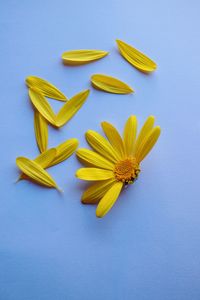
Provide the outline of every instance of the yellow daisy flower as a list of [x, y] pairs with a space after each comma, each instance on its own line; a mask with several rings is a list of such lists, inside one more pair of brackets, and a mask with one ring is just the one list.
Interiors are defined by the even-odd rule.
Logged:
[[84, 191], [82, 198], [82, 203], [89, 204], [98, 203], [96, 214], [97, 217], [102, 217], [107, 214], [114, 204], [123, 188], [128, 185], [133, 183], [137, 178], [140, 172], [140, 164], [153, 147], [159, 137], [161, 130], [159, 126], [154, 127], [155, 116], [149, 116], [145, 122], [137, 137], [137, 120], [136, 116], [130, 116], [125, 125], [123, 136], [123, 139], [114, 126], [107, 122], [102, 122], [101, 124], [107, 139], [96, 132], [89, 129], [86, 133], [86, 139], [94, 151], [82, 148], [77, 151], [77, 157], [88, 167], [79, 169], [76, 173], [76, 175], [79, 179], [97, 182]]

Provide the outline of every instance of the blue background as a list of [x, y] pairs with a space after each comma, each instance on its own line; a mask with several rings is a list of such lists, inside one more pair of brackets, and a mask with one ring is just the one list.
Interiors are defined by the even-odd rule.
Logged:
[[[1, 0], [0, 7], [1, 114], [0, 121], [1, 136], [0, 223], [0, 300], [77, 300], [81, 299], [128, 300], [196, 300], [200, 299], [200, 186], [199, 182], [200, 124], [200, 94], [199, 81], [200, 49], [199, 34], [200, 20], [199, 16], [200, 2], [196, 0], [140, 1], [125, 0], [79, 1], [60, 0], [54, 1], [22, 1]], [[153, 114], [162, 128], [162, 135], [155, 148], [142, 165], [142, 172], [136, 184], [125, 191], [109, 214], [103, 219], [95, 218], [95, 207], [81, 205], [80, 196], [86, 185], [73, 176], [80, 164], [75, 156], [49, 170], [65, 193], [62, 197], [56, 190], [49, 190], [25, 181], [13, 184], [18, 175], [15, 158], [22, 155], [33, 158], [38, 154], [33, 127], [33, 111], [28, 98], [24, 78], [29, 75], [36, 75], [51, 81], [69, 97], [90, 86], [89, 77], [95, 73], [105, 73], [117, 77], [131, 85], [137, 91], [132, 95], [121, 96], [104, 93], [91, 88], [91, 94], [84, 106], [68, 124], [58, 131], [51, 128], [49, 146], [55, 146], [66, 139], [74, 137], [79, 138], [81, 147], [87, 146], [83, 134], [88, 128], [102, 132], [99, 123], [107, 119], [121, 130], [128, 115], [137, 114], [141, 126], [148, 115]], [[158, 63], [158, 70], [150, 76], [140, 73], [125, 61], [118, 53], [115, 42], [116, 37], [133, 45], [147, 54]], [[109, 56], [94, 63], [78, 67], [67, 67], [61, 63], [61, 53], [67, 50], [81, 48], [110, 50]], [[57, 111], [63, 103], [52, 100], [51, 104]]]

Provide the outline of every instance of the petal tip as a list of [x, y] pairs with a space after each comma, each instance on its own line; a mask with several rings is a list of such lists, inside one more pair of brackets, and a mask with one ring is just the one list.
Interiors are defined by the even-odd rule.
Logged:
[[96, 212], [96, 217], [98, 218], [102, 218], [104, 215], [101, 210], [100, 211], [97, 207]]

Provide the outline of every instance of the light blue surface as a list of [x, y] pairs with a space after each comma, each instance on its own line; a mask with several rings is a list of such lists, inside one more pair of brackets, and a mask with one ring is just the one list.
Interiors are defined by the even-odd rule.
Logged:
[[[196, 0], [190, 1], [107, 0], [97, 1], [67, 1], [63, 0], [51, 1], [1, 1], [0, 6], [1, 115], [0, 120], [1, 137], [0, 224], [0, 300], [133, 300], [200, 300], [200, 186], [199, 182], [200, 150], [200, 92], [199, 83], [200, 47], [199, 36], [200, 20], [199, 16], [200, 2]], [[103, 219], [95, 218], [95, 206], [84, 206], [80, 204], [80, 198], [85, 185], [74, 177], [74, 172], [81, 166], [74, 156], [65, 162], [48, 170], [64, 190], [64, 196], [53, 190], [49, 190], [27, 182], [13, 183], [19, 174], [14, 159], [22, 155], [32, 158], [38, 154], [33, 132], [33, 111], [28, 98], [24, 78], [31, 74], [45, 78], [57, 86], [70, 97], [76, 93], [89, 87], [89, 78], [94, 73], [104, 73], [118, 77], [136, 89], [135, 95], [120, 96], [108, 94], [91, 89], [90, 97], [84, 106], [70, 122], [59, 131], [50, 129], [50, 146], [54, 146], [68, 138], [75, 137], [79, 139], [81, 148], [85, 146], [84, 133], [88, 128], [101, 132], [99, 123], [104, 120], [110, 121], [122, 130], [124, 122], [130, 114], [136, 114], [141, 125], [149, 114], [154, 114], [162, 128], [161, 138], [152, 152], [144, 162], [139, 180], [122, 194], [112, 211]], [[118, 53], [115, 43], [116, 37], [136, 46], [158, 63], [158, 70], [149, 77], [132, 68]], [[79, 67], [67, 67], [62, 65], [60, 57], [63, 51], [81, 48], [94, 48], [111, 51], [109, 56], [94, 63]], [[63, 104], [52, 100], [53, 109], [59, 109]]]

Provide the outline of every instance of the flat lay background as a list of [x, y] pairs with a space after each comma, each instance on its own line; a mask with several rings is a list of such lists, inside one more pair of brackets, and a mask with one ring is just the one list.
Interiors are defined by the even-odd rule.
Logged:
[[[200, 300], [200, 186], [199, 182], [200, 150], [200, 87], [199, 83], [200, 47], [199, 36], [200, 20], [199, 16], [200, 2], [196, 0], [142, 1], [124, 0], [81, 1], [51, 0], [19, 1], [0, 1], [0, 54], [1, 76], [0, 84], [1, 100], [0, 135], [1, 139], [0, 188], [0, 300], [101, 300], [133, 300]], [[131, 114], [136, 114], [141, 125], [149, 114], [156, 115], [156, 123], [162, 127], [162, 134], [156, 146], [142, 165], [142, 172], [137, 183], [124, 191], [110, 213], [103, 219], [95, 218], [95, 206], [85, 206], [80, 203], [81, 194], [87, 184], [75, 179], [74, 172], [81, 166], [74, 155], [65, 162], [50, 169], [50, 173], [64, 190], [64, 195], [60, 195], [56, 190], [46, 189], [28, 182], [14, 183], [19, 173], [14, 162], [17, 156], [37, 157], [38, 153], [33, 130], [33, 113], [24, 81], [27, 75], [35, 75], [49, 80], [70, 97], [84, 89], [90, 88], [90, 76], [95, 73], [103, 73], [120, 78], [135, 89], [135, 94], [125, 96], [109, 94], [91, 89], [90, 95], [83, 107], [69, 123], [59, 130], [49, 129], [49, 147], [55, 146], [66, 139], [74, 137], [79, 139], [81, 148], [87, 146], [84, 137], [85, 130], [92, 129], [102, 133], [99, 122], [106, 120], [112, 123], [121, 131], [126, 120]], [[144, 75], [127, 63], [119, 54], [115, 42], [116, 38], [121, 39], [141, 50], [157, 62], [158, 70], [150, 75]], [[104, 49], [110, 52], [109, 56], [96, 62], [78, 67], [67, 67], [62, 64], [61, 55], [66, 49]], [[61, 102], [50, 100], [55, 112], [62, 106]]]

